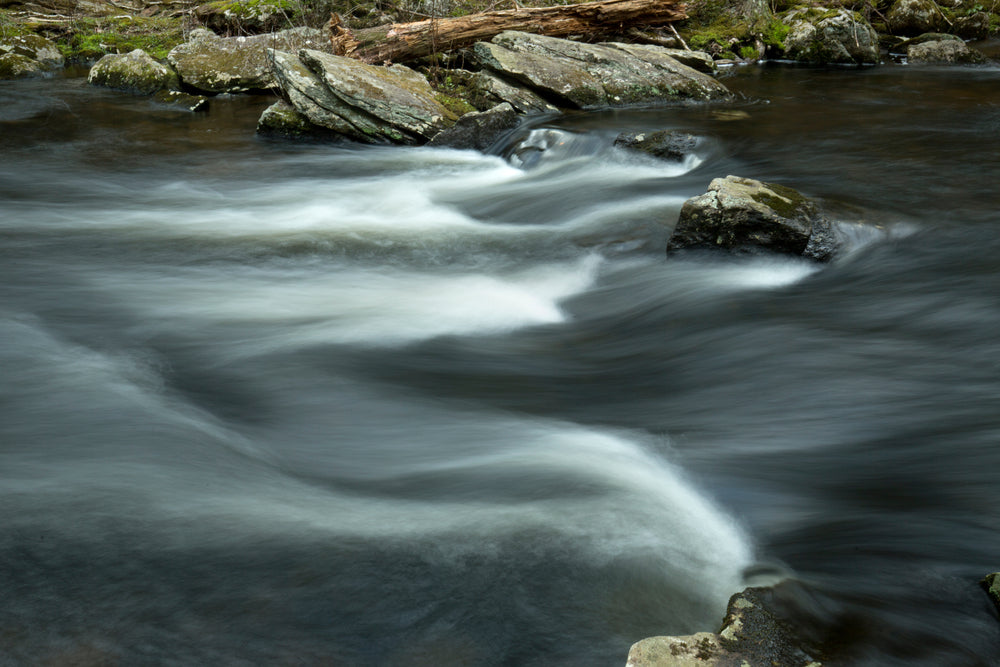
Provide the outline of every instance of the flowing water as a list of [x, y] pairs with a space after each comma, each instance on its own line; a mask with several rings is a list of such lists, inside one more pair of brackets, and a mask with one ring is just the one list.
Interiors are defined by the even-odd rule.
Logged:
[[[535, 119], [484, 155], [453, 150], [298, 144], [256, 138], [252, 130], [264, 98], [217, 98], [207, 116], [181, 113], [69, 79], [0, 84], [0, 664], [622, 665], [631, 643], [645, 636], [717, 629], [729, 596], [749, 584], [785, 579], [780, 607], [831, 665], [1000, 665], [1000, 622], [977, 581], [1000, 564], [1000, 69], [883, 67], [863, 70], [771, 67], [733, 69], [724, 79], [741, 101], [710, 107], [663, 107]], [[881, 226], [879, 238], [859, 233], [854, 251], [827, 267], [782, 257], [665, 256], [664, 247], [683, 201], [727, 173], [781, 182], [825, 201], [837, 216]], [[677, 165], [614, 149], [618, 132], [681, 128], [707, 138], [698, 154]]]

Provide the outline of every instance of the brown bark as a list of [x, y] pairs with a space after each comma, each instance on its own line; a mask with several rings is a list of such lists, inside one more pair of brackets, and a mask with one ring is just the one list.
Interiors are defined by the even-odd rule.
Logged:
[[580, 34], [588, 35], [624, 32], [631, 27], [661, 25], [685, 18], [686, 5], [683, 0], [599, 0], [582, 4], [490, 11], [454, 18], [429, 19], [410, 23], [393, 24], [351, 32], [335, 15], [329, 25], [334, 53], [355, 58], [367, 63], [406, 62], [435, 53], [462, 48], [483, 40], [488, 40], [507, 29], [559, 37]]

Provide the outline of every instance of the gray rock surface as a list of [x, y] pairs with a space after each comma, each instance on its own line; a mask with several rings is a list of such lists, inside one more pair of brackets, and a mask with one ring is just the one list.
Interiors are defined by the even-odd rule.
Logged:
[[846, 9], [828, 9], [821, 7], [799, 7], [783, 14], [780, 20], [791, 28], [784, 40], [785, 53], [788, 58], [802, 62], [840, 64], [877, 64], [880, 58], [878, 36], [870, 24], [859, 14]]
[[329, 129], [315, 125], [288, 103], [283, 100], [279, 100], [265, 109], [258, 121], [256, 131], [261, 134], [289, 138], [320, 137], [327, 137], [335, 135]]
[[477, 43], [473, 50], [481, 66], [503, 79], [529, 89], [559, 107], [572, 108], [592, 108], [684, 99], [709, 100], [730, 95], [725, 87], [709, 76], [680, 63], [668, 55], [663, 47], [614, 43], [590, 44], [519, 32], [507, 31], [486, 42]]
[[168, 60], [177, 72], [183, 84], [208, 93], [235, 93], [276, 88], [277, 85], [267, 57], [267, 50], [272, 49], [293, 53], [304, 48], [329, 50], [329, 41], [321, 30], [309, 28], [297, 28], [274, 33], [243, 37], [219, 37], [207, 30], [201, 29], [193, 31], [189, 41], [174, 48], [168, 55]]
[[735, 176], [713, 179], [705, 194], [690, 199], [683, 205], [678, 222], [668, 243], [668, 251], [689, 248], [717, 248], [739, 253], [775, 252], [802, 256], [822, 261], [830, 260], [840, 248], [841, 241], [832, 225], [821, 214], [815, 203], [791, 188]]
[[350, 139], [367, 143], [423, 144], [458, 119], [435, 99], [433, 90], [422, 75], [401, 65], [385, 67], [364, 64], [359, 61], [304, 48], [296, 55], [269, 49], [269, 55], [275, 75], [286, 97], [293, 107], [312, 124], [327, 128]]
[[717, 633], [704, 632], [685, 636], [662, 636], [643, 639], [632, 646], [627, 658], [627, 667], [775, 667], [821, 667], [821, 663], [817, 661], [803, 649], [792, 631], [768, 609], [770, 589], [749, 588], [731, 597], [721, 631]]
[[468, 113], [459, 118], [455, 125], [442, 131], [431, 140], [428, 145], [461, 149], [471, 149], [485, 151], [491, 147], [503, 133], [517, 126], [520, 122], [520, 117], [516, 110], [508, 103], [503, 103], [485, 111]]
[[525, 87], [512, 84], [488, 72], [475, 72], [469, 80], [468, 86], [475, 99], [485, 100], [483, 111], [500, 103], [508, 103], [521, 114], [532, 114], [554, 112], [558, 111], [557, 107], [547, 102], [541, 97]]
[[980, 52], [970, 47], [958, 39], [929, 41], [909, 46], [906, 51], [909, 64], [916, 64], [921, 63], [928, 64], [984, 64], [988, 59]]
[[178, 76], [172, 69], [158, 62], [140, 48], [126, 54], [111, 54], [103, 56], [91, 69], [87, 78], [90, 84], [143, 95], [150, 95], [161, 90], [179, 88]]
[[922, 33], [945, 31], [948, 27], [941, 9], [933, 0], [896, 0], [887, 13], [886, 17], [889, 28], [896, 34], [903, 35], [918, 35]]

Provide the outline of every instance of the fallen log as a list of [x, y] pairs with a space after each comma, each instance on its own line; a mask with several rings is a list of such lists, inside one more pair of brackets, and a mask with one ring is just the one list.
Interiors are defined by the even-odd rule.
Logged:
[[550, 7], [530, 7], [482, 12], [461, 17], [428, 19], [415, 22], [392, 24], [352, 32], [344, 25], [339, 16], [332, 16], [329, 26], [334, 54], [358, 59], [369, 64], [398, 63], [411, 61], [431, 54], [463, 48], [480, 41], [488, 40], [507, 29], [557, 37], [581, 34], [586, 35], [622, 33], [635, 26], [657, 26], [686, 18], [686, 3], [682, 0], [598, 0], [594, 2]]

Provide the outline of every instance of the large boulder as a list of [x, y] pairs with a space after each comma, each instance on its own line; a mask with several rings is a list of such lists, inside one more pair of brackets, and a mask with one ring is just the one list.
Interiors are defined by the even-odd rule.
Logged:
[[980, 52], [970, 47], [959, 39], [943, 39], [922, 42], [908, 46], [906, 51], [908, 62], [914, 64], [922, 63], [927, 64], [981, 64], [986, 62], [987, 58]]
[[704, 632], [685, 636], [661, 636], [644, 639], [634, 644], [628, 654], [627, 667], [769, 667], [775, 665], [786, 667], [820, 667], [820, 663], [809, 654], [791, 629], [769, 610], [771, 589], [748, 588], [730, 599], [722, 629], [717, 633]]
[[829, 260], [841, 249], [843, 242], [829, 221], [822, 215], [814, 202], [791, 188], [735, 176], [713, 179], [705, 194], [690, 199], [684, 203], [676, 226], [668, 243], [668, 251], [691, 248], [718, 248], [737, 253], [755, 253], [772, 252], [798, 255], [822, 261]]
[[236, 0], [216, 0], [196, 7], [193, 11], [195, 16], [202, 25], [217, 33], [238, 34], [257, 34], [275, 31], [283, 27], [287, 27], [294, 11], [286, 0], [255, 0], [251, 2]]
[[948, 26], [941, 8], [932, 0], [896, 0], [891, 7], [886, 15], [888, 27], [897, 35], [917, 35], [930, 32], [938, 32], [946, 30]]
[[367, 143], [422, 144], [456, 122], [456, 117], [435, 99], [434, 91], [422, 75], [402, 65], [387, 67], [377, 66], [315, 50], [303, 49], [296, 55], [275, 50], [268, 51], [272, 68], [284, 94], [295, 110], [315, 125], [327, 128], [350, 139]]
[[192, 31], [190, 40], [174, 48], [168, 55], [168, 60], [185, 85], [209, 93], [237, 93], [276, 88], [277, 84], [267, 56], [267, 49], [292, 52], [305, 48], [329, 50], [329, 42], [322, 31], [310, 28], [298, 28], [274, 33], [251, 36], [221, 38], [206, 29]]
[[542, 97], [564, 108], [590, 108], [682, 99], [708, 100], [728, 96], [728, 90], [713, 78], [681, 63], [671, 57], [663, 47], [615, 43], [587, 44], [545, 36], [507, 31], [486, 42], [477, 43], [473, 50], [480, 65], [503, 79], [530, 89]]
[[161, 90], [177, 89], [179, 85], [177, 74], [170, 68], [158, 62], [140, 48], [126, 54], [108, 54], [101, 58], [90, 70], [87, 81], [91, 84], [129, 92], [140, 95], [151, 95]]
[[0, 39], [0, 56], [12, 54], [21, 56], [29, 60], [37, 62], [40, 69], [44, 71], [52, 71], [64, 66], [64, 58], [55, 43], [36, 34], [26, 34]]
[[792, 60], [814, 63], [847, 64], [877, 64], [880, 58], [878, 36], [868, 21], [858, 13], [843, 8], [831, 9], [820, 7], [799, 7], [783, 14], [780, 20], [790, 28], [783, 41], [786, 56]]

